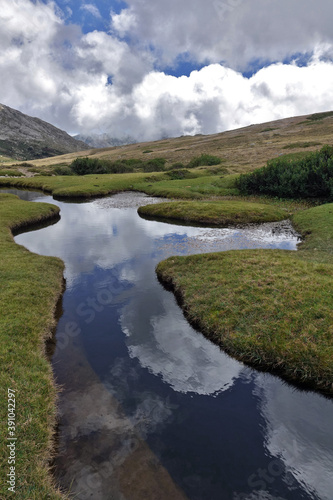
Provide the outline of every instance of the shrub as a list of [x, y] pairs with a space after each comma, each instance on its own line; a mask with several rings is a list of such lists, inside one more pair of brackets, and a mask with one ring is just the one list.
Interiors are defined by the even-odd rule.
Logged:
[[143, 171], [146, 172], [153, 172], [164, 171], [165, 167], [166, 159], [162, 158], [156, 158], [146, 161], [143, 165]]
[[127, 161], [124, 160], [113, 162], [109, 160], [103, 160], [95, 158], [90, 158], [86, 157], [84, 158], [78, 158], [71, 163], [70, 168], [74, 173], [78, 175], [97, 174], [120, 173], [124, 173], [133, 172], [133, 166], [129, 165]]
[[187, 166], [188, 168], [192, 168], [200, 166], [208, 166], [217, 165], [221, 163], [222, 162], [221, 158], [212, 155], [206, 154], [202, 154], [201, 156], [195, 157], [191, 160], [190, 161]]
[[283, 157], [268, 161], [267, 166], [248, 174], [244, 174], [240, 176], [237, 182], [238, 189], [244, 194], [266, 194], [283, 198], [327, 198], [333, 201], [333, 147], [325, 146], [319, 151], [311, 153], [302, 158], [296, 159], [287, 159]]
[[128, 173], [133, 172], [134, 168], [130, 165], [126, 163], [123, 161], [114, 162], [106, 160], [103, 162], [101, 162], [106, 170], [105, 173]]
[[69, 166], [61, 165], [55, 166], [53, 170], [54, 174], [61, 176], [69, 175], [73, 175], [73, 172]]
[[99, 159], [84, 157], [78, 157], [80, 158], [76, 158], [71, 164], [70, 167], [73, 172], [78, 175], [82, 175], [98, 173], [106, 173], [100, 165]]
[[314, 121], [318, 121], [323, 119], [329, 117], [333, 116], [333, 111], [329, 111], [327, 112], [317, 113], [310, 115], [312, 116], [307, 117], [307, 120]]
[[166, 175], [170, 178], [168, 179], [175, 180], [189, 178], [195, 178], [196, 176], [188, 170], [186, 169], [173, 169], [167, 172], [166, 171]]

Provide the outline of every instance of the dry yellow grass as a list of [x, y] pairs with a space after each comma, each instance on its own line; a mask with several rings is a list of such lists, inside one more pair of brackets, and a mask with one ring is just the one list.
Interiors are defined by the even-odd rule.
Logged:
[[[91, 156], [112, 160], [134, 158], [140, 158], [144, 159], [162, 157], [167, 158], [167, 164], [178, 162], [186, 163], [191, 159], [201, 154], [211, 154], [221, 157], [224, 161], [224, 165], [230, 173], [237, 173], [249, 171], [262, 166], [270, 159], [289, 152], [312, 151], [319, 149], [323, 144], [333, 144], [333, 115], [320, 120], [308, 120], [309, 115], [297, 117], [274, 121], [207, 136], [202, 135], [182, 137], [110, 148], [88, 150], [40, 160], [35, 160], [28, 162], [39, 167], [55, 165], [60, 163], [69, 164], [78, 156]], [[295, 146], [290, 149], [284, 147], [300, 143], [299, 147]], [[316, 144], [305, 148], [303, 143], [310, 143]], [[143, 153], [148, 150], [153, 150], [149, 153]]]

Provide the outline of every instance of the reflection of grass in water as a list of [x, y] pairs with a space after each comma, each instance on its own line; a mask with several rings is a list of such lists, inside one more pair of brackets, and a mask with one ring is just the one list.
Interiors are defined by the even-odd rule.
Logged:
[[[63, 264], [58, 258], [38, 256], [29, 252], [21, 246], [14, 244], [10, 229], [33, 221], [37, 222], [56, 216], [59, 211], [57, 207], [43, 203], [31, 203], [19, 200], [16, 196], [0, 193], [0, 259], [1, 289], [0, 293], [1, 311], [0, 325], [1, 379], [1, 387], [14, 389], [16, 398], [16, 424], [15, 437], [17, 437], [16, 460], [16, 491], [19, 498], [32, 498], [32, 486], [34, 498], [61, 498], [53, 489], [45, 465], [49, 458], [56, 410], [54, 405], [55, 393], [51, 368], [45, 357], [43, 344], [53, 324], [53, 312], [62, 288]], [[2, 464], [7, 464], [8, 454], [5, 438], [8, 434], [7, 429], [6, 406], [2, 403], [2, 415], [0, 421], [2, 440], [0, 451]], [[7, 485], [2, 481], [0, 498], [8, 498]], [[9, 470], [8, 466], [1, 469], [4, 479]]]
[[181, 257], [171, 257], [158, 265], [157, 272], [160, 279], [171, 286], [181, 300], [184, 311], [191, 322], [199, 327], [202, 332], [234, 356], [251, 364], [275, 370], [292, 380], [309, 383], [320, 389], [332, 392], [333, 368], [333, 295], [332, 291], [333, 269], [332, 251], [333, 247], [333, 203], [299, 212], [293, 217], [296, 227], [307, 236], [298, 253], [274, 250], [250, 250]]

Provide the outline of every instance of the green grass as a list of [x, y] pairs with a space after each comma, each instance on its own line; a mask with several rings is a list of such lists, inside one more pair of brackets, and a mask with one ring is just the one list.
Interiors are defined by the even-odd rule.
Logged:
[[304, 258], [318, 262], [324, 262], [333, 263], [333, 204], [329, 203], [312, 208], [310, 210], [300, 211], [294, 214], [292, 218], [293, 224], [300, 232], [306, 236], [304, 242], [300, 245], [299, 254]]
[[[55, 422], [55, 405], [56, 391], [53, 381], [51, 367], [44, 354], [45, 342], [54, 324], [54, 309], [62, 290], [63, 274], [63, 263], [57, 258], [39, 256], [14, 243], [11, 231], [35, 222], [39, 222], [56, 217], [59, 211], [57, 207], [48, 204], [25, 202], [12, 195], [0, 194], [0, 276], [1, 280], [0, 299], [0, 314], [1, 404], [0, 430], [1, 434], [1, 462], [0, 475], [3, 480], [8, 472], [8, 450], [6, 446], [7, 428], [7, 388], [14, 389], [16, 397], [16, 494], [17, 498], [36, 499], [48, 498], [56, 499], [61, 497], [52, 484], [48, 469], [48, 461], [51, 455], [53, 431]], [[9, 498], [15, 495], [8, 492], [7, 487], [2, 480], [0, 491], [0, 498]]]
[[[132, 174], [109, 174], [97, 175], [75, 176], [59, 176], [45, 177], [37, 176], [32, 178], [12, 179], [0, 179], [0, 186], [14, 186], [19, 188], [38, 189], [49, 192], [58, 197], [68, 197], [87, 198], [95, 196], [105, 196], [105, 195], [131, 189], [138, 183], [149, 183], [152, 176], [146, 173], [140, 173]], [[163, 174], [154, 174], [158, 179], [162, 178]]]
[[12, 177], [16, 176], [20, 177], [25, 175], [21, 172], [17, 170], [5, 169], [0, 169], [0, 176], [7, 176]]
[[185, 313], [191, 323], [199, 327], [202, 332], [233, 356], [252, 365], [275, 371], [288, 379], [305, 384], [328, 393], [333, 394], [333, 286], [333, 203], [296, 213], [293, 220], [300, 231], [307, 236], [298, 253], [273, 250], [243, 250], [185, 257], [172, 257], [157, 265], [157, 273], [160, 280], [172, 288], [178, 297]]
[[197, 202], [193, 201], [181, 201], [177, 202], [163, 203], [144, 206], [138, 209], [138, 213], [142, 216], [147, 216], [156, 219], [170, 219], [172, 220], [196, 223], [213, 226], [225, 226], [239, 224], [258, 223], [278, 221], [288, 218], [288, 214], [286, 210], [267, 204], [253, 203], [241, 201], [210, 201], [206, 202], [202, 201]]
[[126, 190], [132, 190], [141, 191], [152, 195], [173, 198], [195, 199], [219, 196], [238, 194], [239, 192], [235, 186], [235, 181], [238, 175], [221, 176], [217, 175], [207, 175], [206, 169], [194, 169], [190, 171], [194, 178], [177, 180], [171, 180], [168, 172], [112, 174], [106, 174], [78, 176], [58, 176], [46, 177], [38, 176], [30, 178], [12, 179], [4, 178], [0, 179], [0, 186], [14, 186], [19, 188], [40, 189], [51, 193], [57, 197], [87, 198], [95, 196], [102, 196]]
[[235, 182], [238, 175], [228, 175], [224, 176], [214, 175], [207, 175], [207, 170], [197, 170], [197, 177], [192, 179], [170, 180], [160, 180], [150, 184], [136, 184], [136, 188], [154, 196], [161, 196], [169, 198], [197, 199], [201, 199], [219, 196], [236, 195], [240, 193], [235, 186]]

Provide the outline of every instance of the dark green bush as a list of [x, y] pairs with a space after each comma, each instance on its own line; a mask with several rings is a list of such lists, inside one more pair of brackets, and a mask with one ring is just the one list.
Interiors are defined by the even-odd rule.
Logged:
[[78, 158], [71, 163], [70, 167], [71, 171], [77, 175], [98, 174], [123, 173], [130, 173], [134, 171], [154, 172], [163, 171], [165, 170], [166, 159], [162, 158], [157, 158], [144, 161], [137, 159], [123, 159], [116, 161], [84, 157], [86, 158]]
[[135, 158], [131, 158], [129, 159], [122, 159], [121, 162], [126, 165], [127, 165], [136, 169], [142, 169], [143, 163], [144, 163], [143, 160]]
[[73, 175], [73, 171], [72, 170], [69, 166], [59, 165], [55, 167], [54, 168], [53, 170], [54, 174], [61, 176], [69, 175]]
[[134, 168], [130, 165], [122, 161], [115, 162], [109, 161], [106, 161], [102, 162], [106, 170], [105, 174], [106, 173], [128, 173], [133, 172]]
[[265, 194], [282, 198], [327, 198], [333, 201], [333, 147], [325, 146], [319, 151], [311, 153], [302, 158], [296, 159], [287, 159], [282, 157], [268, 161], [267, 166], [248, 174], [244, 174], [240, 176], [237, 182], [238, 189], [244, 194]]
[[217, 165], [221, 163], [222, 162], [221, 158], [212, 155], [206, 154], [202, 154], [201, 156], [195, 157], [188, 163], [187, 168], [192, 168], [200, 166], [208, 166]]
[[78, 157], [80, 158], [76, 158], [71, 164], [70, 167], [75, 174], [79, 175], [83, 175], [97, 173], [105, 173], [105, 171], [101, 172], [100, 169], [99, 160], [86, 157], [82, 158], [83, 157]]
[[146, 172], [155, 172], [164, 171], [165, 167], [166, 159], [162, 158], [156, 158], [147, 161], [143, 163], [143, 171]]
[[122, 160], [114, 162], [107, 160], [92, 158], [84, 157], [86, 158], [78, 158], [71, 163], [70, 168], [74, 173], [78, 175], [97, 174], [120, 173], [124, 173], [133, 172], [134, 168], [126, 160]]
[[197, 176], [189, 171], [190, 170], [184, 169], [173, 169], [166, 172], [166, 175], [172, 180], [173, 180], [189, 178], [194, 178]]
[[317, 113], [310, 115], [312, 116], [307, 117], [307, 120], [314, 121], [318, 121], [328, 117], [333, 116], [333, 111], [329, 111], [327, 112]]

